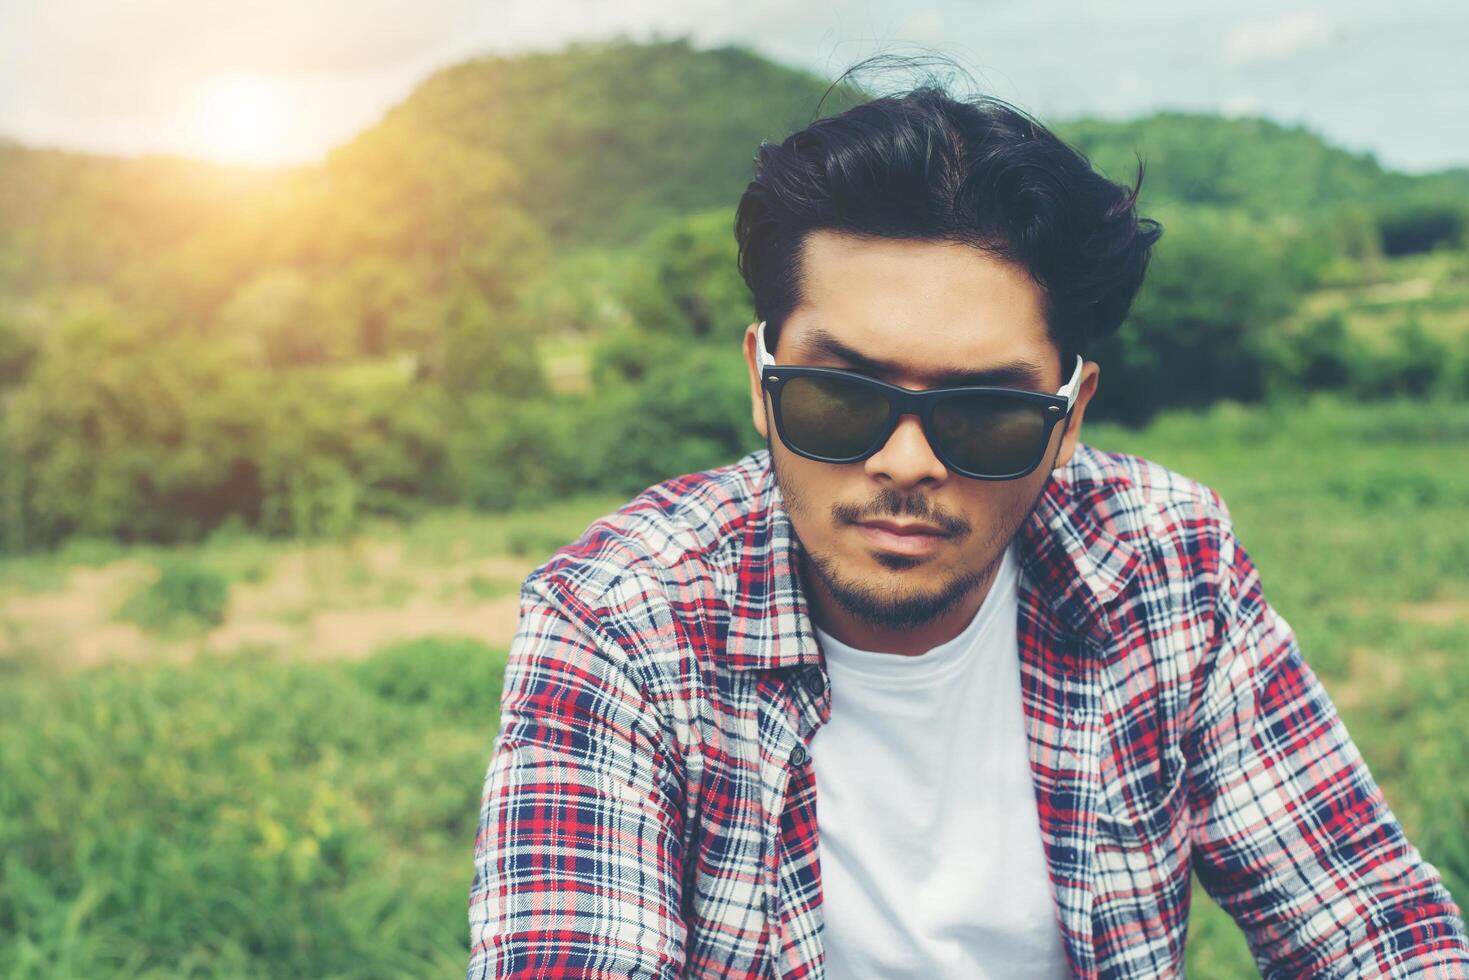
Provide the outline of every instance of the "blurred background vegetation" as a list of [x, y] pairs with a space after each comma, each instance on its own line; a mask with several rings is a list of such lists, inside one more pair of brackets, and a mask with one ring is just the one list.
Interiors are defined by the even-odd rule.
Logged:
[[[0, 143], [0, 975], [11, 976], [448, 976], [463, 968], [471, 841], [520, 578], [589, 521], [654, 481], [726, 462], [754, 447], [738, 341], [753, 314], [735, 265], [732, 217], [759, 144], [809, 123], [828, 82], [742, 50], [673, 42], [580, 44], [555, 53], [477, 59], [444, 70], [320, 165], [265, 171], [168, 158], [113, 158]], [[1125, 182], [1146, 158], [1142, 211], [1166, 226], [1137, 307], [1118, 337], [1090, 353], [1103, 369], [1083, 439], [1103, 448], [1141, 453], [1212, 485], [1226, 497], [1275, 603], [1294, 626], [1411, 837], [1462, 903], [1469, 899], [1469, 748], [1461, 718], [1469, 671], [1469, 169], [1410, 176], [1268, 120], [1165, 113], [1128, 121], [1051, 121], [1104, 172]], [[1253, 972], [1237, 930], [1200, 894], [1190, 947], [1190, 974], [1228, 978]], [[859, 95], [839, 90], [825, 105], [835, 112]]]

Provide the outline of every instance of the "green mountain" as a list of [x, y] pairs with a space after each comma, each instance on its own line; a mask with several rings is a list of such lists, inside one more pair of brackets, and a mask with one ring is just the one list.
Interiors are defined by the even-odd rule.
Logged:
[[[449, 67], [430, 77], [384, 118], [313, 167], [267, 172], [160, 157], [129, 159], [0, 145], [0, 302], [51, 290], [98, 289], [157, 304], [182, 291], [188, 316], [209, 315], [228, 299], [226, 285], [282, 264], [317, 274], [374, 255], [394, 264], [422, 265], [468, 253], [497, 256], [507, 249], [491, 240], [514, 234], [557, 248], [628, 243], [675, 216], [734, 205], [748, 180], [759, 141], [778, 138], [813, 119], [828, 83], [736, 47], [703, 50], [676, 40], [643, 44], [624, 41], [575, 45], [558, 52], [482, 58]], [[1137, 153], [1149, 163], [1143, 203], [1237, 209], [1257, 218], [1291, 217], [1312, 225], [1340, 209], [1375, 211], [1403, 201], [1469, 201], [1469, 170], [1413, 178], [1384, 169], [1373, 158], [1334, 148], [1310, 132], [1261, 120], [1164, 113], [1129, 121], [1074, 120], [1057, 128], [1117, 180], [1131, 180]], [[850, 104], [851, 94], [838, 91], [822, 108], [831, 112]]]
[[[476, 59], [438, 72], [389, 113], [383, 125], [407, 123], [504, 156], [526, 178], [521, 203], [558, 242], [614, 242], [628, 240], [671, 216], [735, 203], [750, 178], [754, 158], [761, 139], [778, 140], [811, 121], [828, 83], [808, 73], [782, 66], [741, 48], [696, 49], [684, 40], [643, 44], [620, 42], [572, 46], [561, 52]], [[823, 110], [843, 107], [838, 94]]]
[[1357, 154], [1332, 146], [1304, 127], [1289, 127], [1260, 118], [1229, 119], [1211, 115], [1165, 112], [1127, 121], [1080, 120], [1057, 125], [1058, 131], [1113, 179], [1132, 181], [1140, 155], [1147, 165], [1143, 203], [1169, 203], [1241, 209], [1259, 218], [1280, 214], [1313, 215], [1343, 205], [1372, 204], [1377, 195], [1411, 186], [1415, 178], [1383, 169], [1371, 155]]
[[[748, 296], [736, 271], [730, 214], [751, 174], [757, 147], [851, 101], [822, 80], [739, 49], [617, 41], [549, 53], [479, 59], [445, 69], [317, 165], [275, 170], [221, 167], [171, 158], [124, 159], [0, 144], [0, 550], [20, 550], [82, 534], [153, 540], [192, 539], [230, 519], [278, 533], [344, 529], [357, 514], [408, 514], [433, 502], [497, 507], [595, 488], [625, 490], [730, 458], [750, 444], [746, 380], [730, 345], [748, 319]], [[1412, 178], [1301, 131], [1264, 122], [1170, 113], [1127, 122], [1071, 121], [1057, 127], [1119, 181], [1131, 178], [1137, 152], [1150, 163], [1143, 208], [1168, 226], [1144, 291], [1113, 351], [1098, 352], [1111, 380], [1093, 410], [1136, 421], [1161, 408], [1258, 397], [1270, 385], [1346, 384], [1370, 397], [1469, 383], [1442, 344], [1464, 335], [1459, 294], [1423, 295], [1419, 272], [1406, 308], [1373, 306], [1374, 324], [1407, 315], [1386, 358], [1350, 347], [1362, 327], [1351, 309], [1292, 338], [1282, 327], [1307, 291], [1326, 284], [1339, 291], [1377, 276], [1389, 256], [1463, 240], [1469, 196], [1465, 171]], [[1428, 256], [1449, 279], [1460, 251]]]
[[278, 178], [274, 173], [164, 156], [128, 158], [28, 147], [8, 140], [0, 142], [0, 298], [30, 295], [52, 284], [74, 290], [115, 290], [130, 266], [190, 241], [212, 224], [256, 205]]

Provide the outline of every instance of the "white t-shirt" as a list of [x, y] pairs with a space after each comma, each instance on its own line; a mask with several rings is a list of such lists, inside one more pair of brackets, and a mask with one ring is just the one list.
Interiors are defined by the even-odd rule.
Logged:
[[860, 978], [997, 978], [1031, 980], [1070, 977], [1044, 856], [1022, 712], [1016, 628], [1018, 567], [1013, 542], [974, 621], [956, 638], [918, 657], [857, 650], [816, 631], [826, 658], [832, 698], [831, 719], [814, 734], [810, 745], [815, 775], [826, 975], [833, 980]]

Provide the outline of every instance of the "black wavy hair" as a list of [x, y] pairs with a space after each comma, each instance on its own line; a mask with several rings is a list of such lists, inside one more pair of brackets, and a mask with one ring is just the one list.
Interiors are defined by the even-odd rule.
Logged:
[[1088, 160], [1023, 111], [995, 97], [955, 100], [941, 84], [929, 82], [902, 94], [877, 98], [808, 125], [776, 145], [766, 140], [759, 146], [754, 177], [739, 201], [735, 222], [740, 271], [754, 298], [756, 318], [767, 322], [767, 340], [773, 351], [783, 322], [800, 301], [802, 244], [810, 231], [829, 230], [867, 237], [950, 241], [968, 244], [1023, 266], [1044, 292], [1049, 333], [1058, 350], [1063, 379], [1090, 344], [1118, 330], [1143, 280], [1151, 248], [1162, 233], [1161, 224], [1137, 215], [1135, 206], [1144, 173], [1141, 158], [1133, 187], [1112, 182], [1093, 169]]

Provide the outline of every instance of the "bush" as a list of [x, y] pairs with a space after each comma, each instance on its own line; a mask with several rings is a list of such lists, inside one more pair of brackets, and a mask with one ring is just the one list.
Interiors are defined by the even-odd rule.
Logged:
[[657, 340], [644, 346], [646, 356], [636, 359], [637, 335], [619, 333], [593, 357], [595, 379], [591, 395], [566, 395], [507, 404], [488, 397], [465, 402], [456, 432], [451, 437], [450, 463], [458, 493], [471, 505], [495, 511], [585, 492], [634, 493], [668, 478], [730, 462], [761, 444], [750, 422], [747, 374], [739, 354], [725, 347]]
[[1383, 253], [1391, 257], [1426, 252], [1442, 244], [1452, 245], [1463, 241], [1466, 221], [1463, 207], [1457, 203], [1425, 201], [1397, 206], [1378, 215], [1378, 229]]
[[228, 579], [208, 568], [188, 561], [170, 560], [162, 564], [158, 578], [125, 602], [119, 610], [118, 617], [155, 631], [213, 627], [223, 621], [229, 597], [230, 583]]
[[271, 404], [262, 375], [244, 369], [224, 348], [159, 336], [133, 322], [98, 313], [63, 321], [27, 379], [0, 413], [0, 434], [14, 482], [7, 489], [7, 539], [21, 547], [48, 546], [76, 534], [132, 540], [176, 541], [194, 538], [232, 510], [249, 514], [260, 498], [252, 458], [265, 433], [262, 407]]
[[399, 643], [383, 648], [352, 668], [354, 677], [375, 695], [395, 704], [427, 707], [439, 718], [487, 723], [497, 710], [505, 666], [505, 654], [495, 651], [479, 640], [466, 637], [430, 637]]
[[1297, 334], [1280, 336], [1274, 346], [1276, 359], [1271, 387], [1282, 393], [1347, 389], [1356, 385], [1364, 368], [1366, 354], [1363, 346], [1352, 338], [1342, 317], [1337, 313], [1308, 322]]
[[751, 320], [753, 310], [750, 295], [738, 271], [732, 209], [718, 209], [668, 221], [646, 237], [630, 270], [623, 303], [639, 330], [668, 334], [681, 339], [735, 343]]
[[726, 347], [689, 346], [650, 366], [642, 380], [577, 403], [575, 410], [580, 417], [578, 454], [570, 462], [581, 475], [578, 484], [581, 488], [634, 493], [657, 481], [730, 462], [762, 444], [751, 423], [747, 370], [736, 352]]
[[1416, 319], [1407, 319], [1397, 324], [1389, 334], [1390, 346], [1387, 352], [1370, 364], [1363, 386], [1368, 397], [1383, 398], [1399, 395], [1423, 397], [1436, 388], [1449, 365], [1450, 353], [1446, 344], [1429, 334]]
[[378, 698], [331, 665], [289, 665], [252, 659], [221, 658], [187, 666], [127, 665], [55, 680], [39, 677], [0, 686], [0, 973], [16, 978], [107, 976], [351, 977], [444, 976], [467, 962], [463, 909], [478, 792], [496, 723], [494, 701], [474, 725], [450, 726], [428, 709]]
[[497, 511], [563, 497], [585, 488], [575, 458], [583, 416], [571, 408], [576, 402], [548, 395], [539, 399], [507, 401], [486, 393], [462, 401], [455, 424], [448, 434], [448, 473], [454, 497], [475, 508]]
[[432, 502], [445, 500], [449, 492], [445, 485], [446, 418], [457, 417], [454, 406], [436, 386], [418, 384], [404, 367], [390, 362], [366, 363], [343, 368], [297, 372], [279, 381], [267, 417], [269, 438], [257, 453], [261, 499], [258, 525], [267, 533], [299, 536], [344, 534], [365, 515], [413, 517]]
[[1264, 395], [1269, 358], [1267, 336], [1294, 305], [1303, 273], [1282, 261], [1282, 243], [1231, 216], [1189, 211], [1165, 219], [1166, 234], [1159, 243], [1133, 313], [1115, 335], [1096, 345], [1089, 355], [1102, 366], [1100, 383], [1087, 416], [1138, 425], [1163, 408], [1198, 408], [1220, 400], [1254, 402]]

